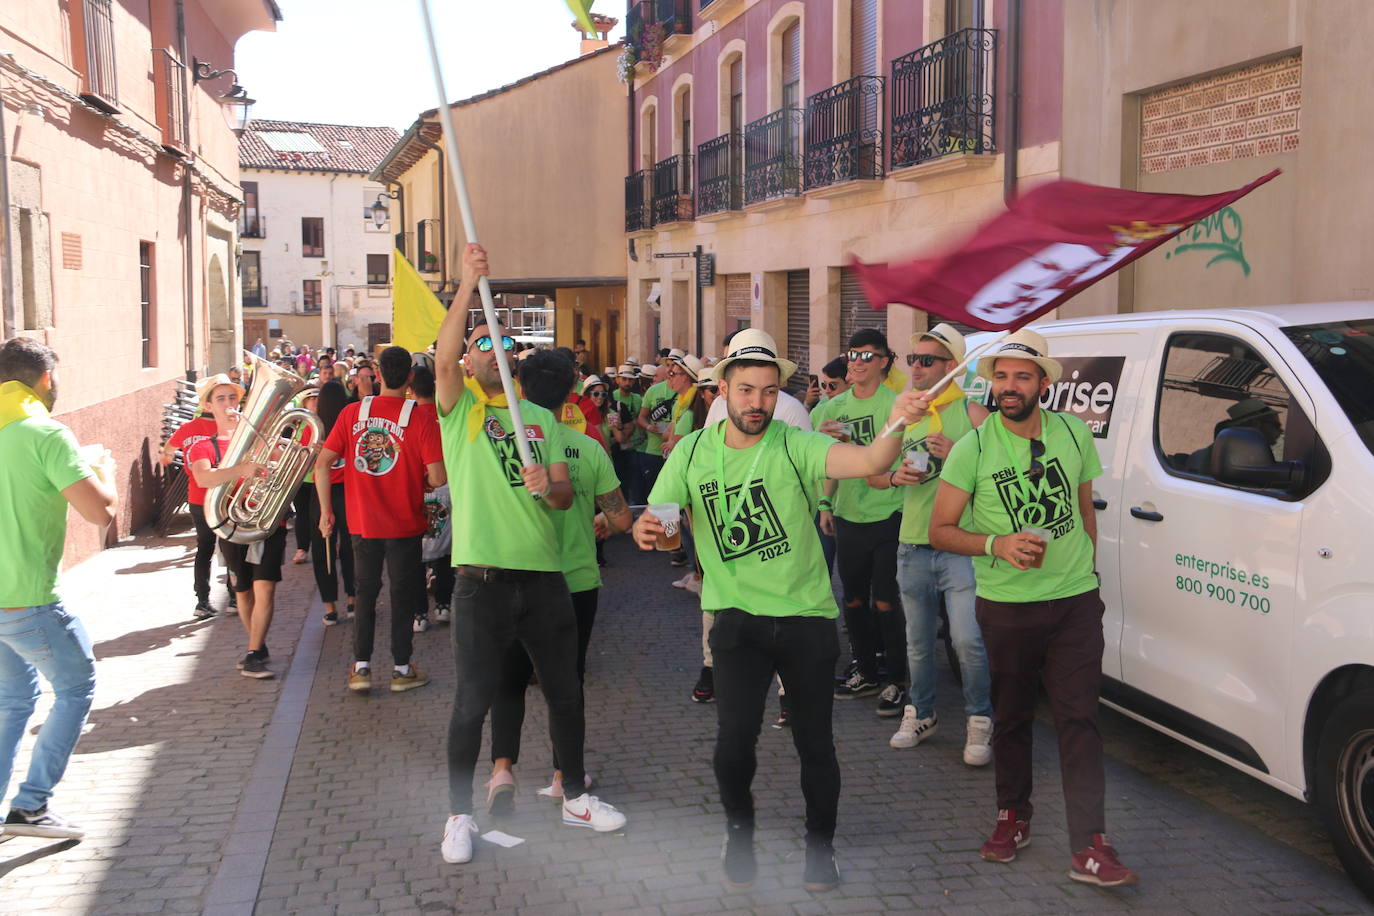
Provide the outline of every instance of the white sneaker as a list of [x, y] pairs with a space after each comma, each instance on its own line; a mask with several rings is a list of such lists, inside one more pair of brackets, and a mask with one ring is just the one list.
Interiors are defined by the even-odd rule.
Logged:
[[427, 631], [429, 624], [427, 617], [415, 617], [413, 623], [413, 632], [418, 633], [423, 633]]
[[437, 605], [435, 611], [435, 623], [440, 624], [446, 624], [450, 623], [451, 617], [450, 609], [448, 605]]
[[938, 719], [936, 715], [926, 718], [918, 718], [916, 707], [912, 705], [905, 705], [902, 722], [898, 730], [890, 739], [889, 745], [894, 748], [908, 748], [916, 746], [924, 740], [934, 735], [937, 729]]
[[588, 827], [598, 832], [610, 832], [624, 828], [627, 818], [614, 807], [589, 794], [584, 793], [579, 797], [570, 801], [565, 801], [562, 807], [562, 820], [565, 825]]
[[471, 861], [473, 854], [473, 838], [477, 833], [478, 829], [471, 815], [454, 815], [447, 819], [441, 849], [443, 858], [447, 863], [460, 864]]
[[685, 585], [685, 589], [696, 596], [700, 596], [702, 592], [702, 581], [700, 576], [694, 573], [689, 576]]
[[971, 766], [986, 766], [992, 759], [991, 743], [993, 727], [992, 719], [985, 716], [970, 716], [967, 721], [967, 735], [963, 755], [964, 762]]
[[679, 589], [686, 589], [693, 574], [690, 572], [677, 580], [671, 582], [672, 587]]

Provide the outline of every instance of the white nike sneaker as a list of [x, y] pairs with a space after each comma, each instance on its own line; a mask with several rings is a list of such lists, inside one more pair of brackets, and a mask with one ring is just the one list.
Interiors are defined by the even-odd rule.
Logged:
[[991, 744], [993, 728], [993, 720], [985, 716], [970, 716], [967, 721], [967, 735], [962, 760], [969, 766], [984, 766], [991, 762], [992, 758]]
[[562, 820], [565, 825], [588, 827], [598, 832], [609, 832], [618, 830], [624, 827], [627, 821], [626, 817], [614, 807], [589, 794], [585, 793], [573, 800], [565, 801], [562, 807]]
[[444, 860], [449, 863], [460, 864], [470, 862], [473, 856], [473, 839], [478, 830], [472, 815], [451, 815], [446, 824], [441, 849]]

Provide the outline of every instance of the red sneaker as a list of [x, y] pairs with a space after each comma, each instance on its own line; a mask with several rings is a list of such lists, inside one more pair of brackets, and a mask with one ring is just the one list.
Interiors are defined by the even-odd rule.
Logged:
[[984, 861], [1004, 863], [1015, 859], [1017, 850], [1030, 844], [1030, 828], [1028, 822], [1017, 819], [1013, 810], [1001, 808], [998, 813], [997, 825], [992, 836], [981, 846], [980, 855]]
[[1139, 884], [1138, 874], [1120, 863], [1115, 848], [1108, 844], [1106, 834], [1095, 834], [1092, 839], [1092, 844], [1084, 850], [1073, 854], [1069, 876], [1073, 880], [1105, 887], [1134, 886]]

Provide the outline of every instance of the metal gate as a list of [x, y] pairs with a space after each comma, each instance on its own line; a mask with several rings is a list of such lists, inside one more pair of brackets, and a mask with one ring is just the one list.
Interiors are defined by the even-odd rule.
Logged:
[[809, 372], [810, 319], [809, 271], [805, 270], [787, 271], [787, 357], [798, 365], [798, 377], [804, 379]]
[[[749, 327], [752, 296], [751, 291], [751, 275], [746, 273], [726, 275], [725, 280], [727, 328]], [[729, 324], [731, 320], [737, 322], [733, 327]]]
[[864, 295], [856, 272], [851, 268], [842, 266], [840, 277], [841, 282], [840, 299], [840, 342], [842, 347], [847, 347], [851, 335], [861, 328], [876, 328], [886, 334], [887, 330], [887, 309], [879, 310], [873, 309]]

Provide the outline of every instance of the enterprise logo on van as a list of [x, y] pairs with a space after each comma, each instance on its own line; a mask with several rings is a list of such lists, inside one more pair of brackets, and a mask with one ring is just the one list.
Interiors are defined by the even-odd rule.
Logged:
[[[1070, 414], [1084, 420], [1095, 438], [1103, 439], [1107, 438], [1113, 408], [1125, 360], [1123, 356], [1107, 357], [1055, 357], [1064, 368], [1061, 380], [1051, 385], [1040, 401], [1040, 406], [1047, 410]], [[963, 386], [971, 400], [994, 410], [991, 383], [975, 375], [971, 369]]]

